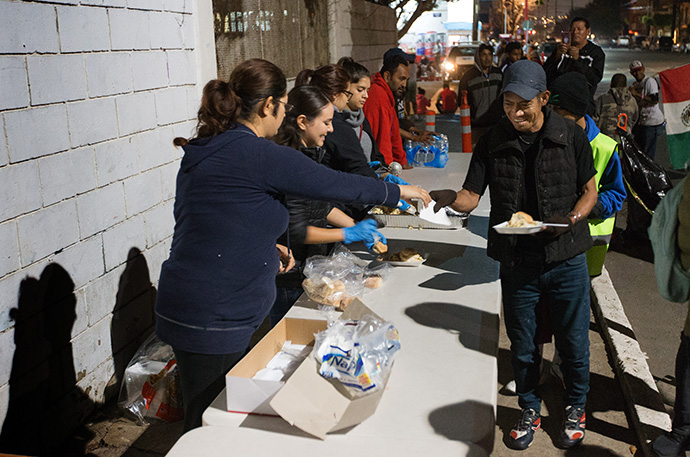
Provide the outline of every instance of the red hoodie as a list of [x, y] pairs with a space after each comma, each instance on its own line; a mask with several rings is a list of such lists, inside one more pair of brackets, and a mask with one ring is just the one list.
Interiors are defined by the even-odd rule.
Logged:
[[407, 164], [406, 154], [403, 148], [402, 139], [400, 133], [393, 93], [379, 72], [373, 75], [369, 96], [363, 108], [364, 113], [366, 118], [370, 123], [373, 135], [379, 150], [383, 155], [387, 164], [396, 161], [402, 165]]

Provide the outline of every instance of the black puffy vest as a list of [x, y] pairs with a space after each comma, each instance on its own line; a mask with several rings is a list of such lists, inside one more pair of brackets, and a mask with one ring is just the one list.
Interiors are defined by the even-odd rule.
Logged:
[[[538, 142], [538, 149], [535, 161], [535, 175], [538, 199], [539, 214], [532, 215], [535, 220], [545, 220], [553, 216], [565, 216], [572, 210], [581, 193], [581, 189], [577, 186], [577, 171], [576, 156], [573, 145], [573, 137], [579, 126], [553, 113], [549, 108], [545, 108], [545, 129]], [[490, 227], [510, 219], [513, 213], [520, 209], [525, 159], [516, 137], [513, 137], [509, 121], [505, 117], [488, 133], [482, 147], [488, 147], [490, 152], [490, 198], [491, 204]], [[586, 251], [592, 244], [586, 218], [582, 218], [571, 230], [554, 239], [544, 239], [545, 260], [547, 264], [566, 260]], [[502, 235], [491, 229], [489, 229], [487, 254], [505, 265], [515, 265], [516, 259], [514, 253], [517, 237], [526, 235]]]

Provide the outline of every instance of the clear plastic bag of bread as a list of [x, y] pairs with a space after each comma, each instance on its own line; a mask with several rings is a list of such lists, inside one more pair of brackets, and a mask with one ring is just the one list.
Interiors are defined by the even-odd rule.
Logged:
[[384, 321], [372, 315], [365, 315], [359, 320], [338, 320], [334, 322], [325, 330], [315, 335], [315, 343], [313, 355], [320, 365], [319, 372], [323, 377], [337, 379], [355, 396], [362, 396], [384, 387], [392, 369], [394, 355], [400, 348], [399, 333], [391, 321]]
[[333, 256], [340, 256], [353, 262], [354, 264], [362, 269], [363, 281], [363, 286], [367, 289], [374, 289], [379, 288], [388, 277], [391, 267], [391, 266], [385, 263], [380, 263], [372, 267], [370, 262], [360, 258], [355, 255], [344, 246], [340, 246], [333, 254]]
[[306, 277], [302, 284], [304, 290], [313, 301], [343, 310], [357, 297], [361, 297], [364, 291], [363, 269], [354, 263], [352, 259], [342, 255], [326, 256], [314, 256], [307, 259], [303, 272]]

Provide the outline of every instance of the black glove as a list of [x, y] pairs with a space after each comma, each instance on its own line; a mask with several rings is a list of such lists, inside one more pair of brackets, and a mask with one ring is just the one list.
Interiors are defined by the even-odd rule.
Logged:
[[595, 205], [590, 212], [588, 216], [588, 219], [603, 219], [603, 213], [604, 209], [602, 203], [598, 201]]
[[457, 196], [457, 192], [449, 189], [443, 190], [437, 190], [429, 192], [429, 194], [436, 203], [434, 207], [434, 213], [436, 213], [442, 208], [450, 205], [455, 202]]
[[546, 223], [563, 224], [567, 226], [563, 227], [559, 227], [547, 226], [545, 229], [537, 233], [541, 236], [549, 238], [555, 238], [567, 232], [572, 228], [573, 224], [573, 219], [568, 216], [553, 216], [543, 221]]

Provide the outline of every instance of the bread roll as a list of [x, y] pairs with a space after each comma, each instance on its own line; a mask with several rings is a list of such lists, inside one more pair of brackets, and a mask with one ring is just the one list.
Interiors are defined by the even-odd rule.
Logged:
[[377, 241], [373, 246], [373, 251], [379, 254], [383, 254], [387, 252], [388, 252], [388, 246], [382, 242], [381, 241]]
[[518, 211], [512, 215], [508, 223], [508, 227], [522, 227], [534, 225], [533, 217], [523, 211]]

